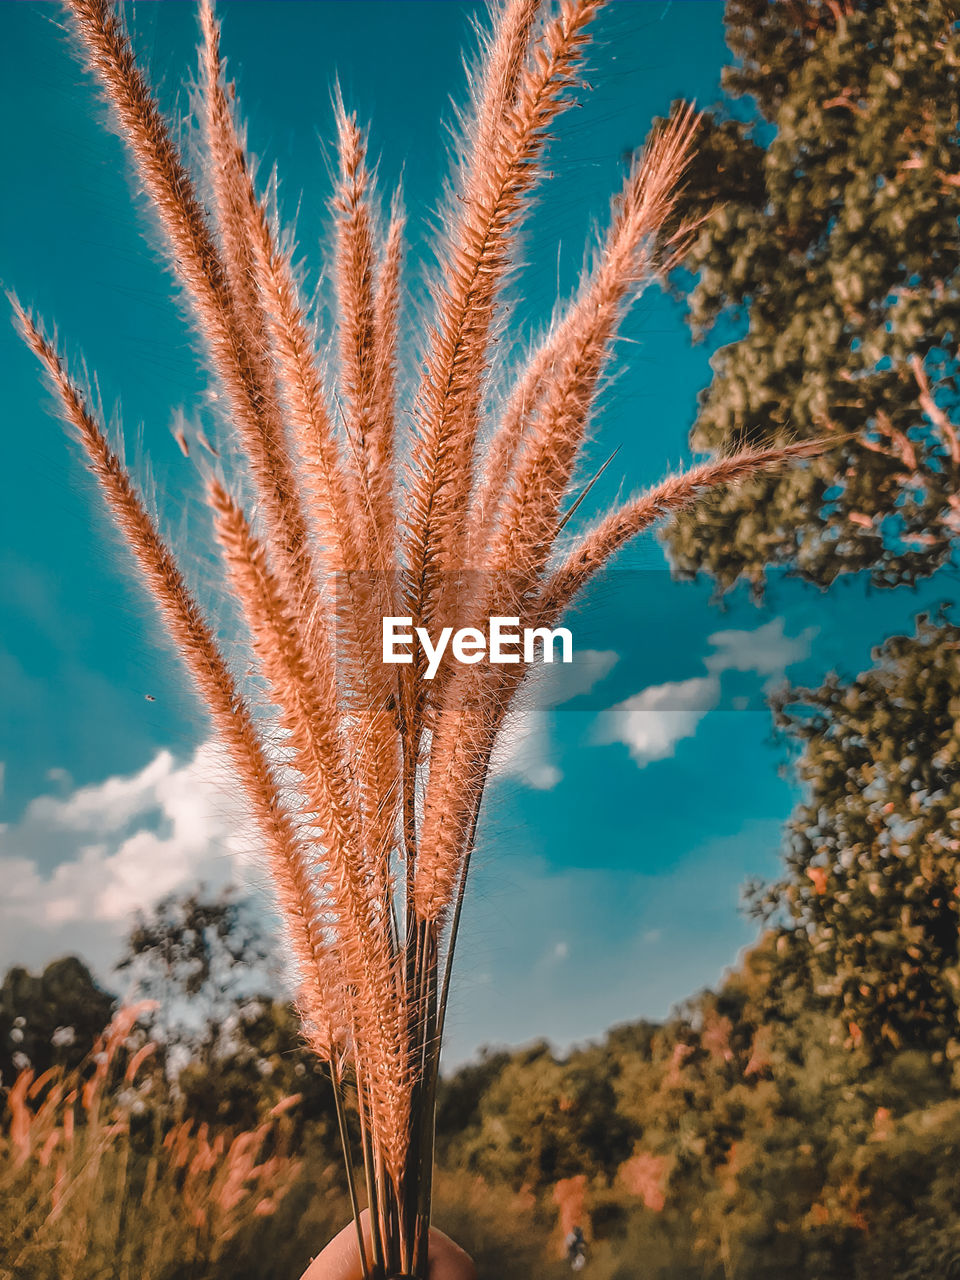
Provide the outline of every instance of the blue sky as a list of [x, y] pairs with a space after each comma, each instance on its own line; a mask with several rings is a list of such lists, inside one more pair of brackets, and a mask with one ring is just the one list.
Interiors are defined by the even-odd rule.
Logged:
[[[546, 1034], [562, 1044], [598, 1034], [612, 1021], [664, 1014], [672, 1003], [717, 978], [754, 934], [737, 909], [743, 879], [776, 874], [780, 828], [797, 796], [779, 772], [763, 690], [784, 676], [813, 682], [834, 666], [851, 673], [868, 664], [870, 647], [954, 589], [942, 576], [919, 592], [871, 593], [857, 581], [824, 595], [788, 582], [775, 583], [763, 611], [738, 595], [720, 612], [707, 584], [673, 584], [655, 540], [635, 546], [577, 612], [572, 624], [580, 663], [553, 675], [521, 706], [504, 741], [486, 811], [450, 1024], [451, 1063], [485, 1042], [516, 1042]], [[6, 410], [1, 474], [0, 859], [9, 896], [0, 910], [0, 966], [78, 949], [105, 971], [133, 907], [175, 886], [255, 877], [210, 733], [61, 428], [34, 363], [9, 327], [0, 327]], [[62, 33], [56, 5], [25, 3], [0, 7], [3, 119], [15, 122], [0, 140], [12, 196], [0, 204], [0, 280], [58, 326], [69, 351], [95, 369], [106, 406], [121, 405], [129, 459], [149, 466], [161, 510], [178, 546], [203, 570], [196, 491], [169, 429], [178, 410], [203, 423], [211, 412], [203, 373], [132, 186], [122, 149]], [[412, 0], [300, 3], [224, 0], [225, 45], [258, 156], [280, 168], [282, 208], [297, 215], [300, 249], [316, 265], [327, 225], [331, 85], [338, 74], [348, 103], [372, 124], [371, 143], [387, 190], [402, 175], [413, 232], [411, 278], [415, 289], [426, 259], [425, 240], [447, 167], [450, 100], [463, 98], [462, 51], [480, 6]], [[520, 326], [545, 322], [557, 289], [569, 291], [582, 260], [584, 243], [621, 178], [625, 156], [678, 95], [714, 104], [725, 54], [720, 0], [618, 0], [601, 17], [584, 106], [565, 118], [528, 236], [516, 310]], [[709, 347], [691, 348], [676, 303], [651, 294], [637, 307], [592, 448], [596, 459], [622, 449], [592, 496], [599, 505], [653, 480], [684, 459], [697, 393], [709, 380]], [[130, 9], [135, 37], [169, 109], [195, 65], [193, 6], [149, 3]]]

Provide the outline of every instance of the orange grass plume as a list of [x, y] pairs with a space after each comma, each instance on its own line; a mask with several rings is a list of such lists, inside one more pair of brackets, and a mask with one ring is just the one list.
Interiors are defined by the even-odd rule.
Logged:
[[[453, 951], [491, 752], [527, 668], [444, 664], [429, 682], [422, 661], [389, 667], [381, 650], [383, 618], [398, 613], [427, 628], [447, 620], [475, 626], [494, 611], [519, 615], [526, 626], [553, 625], [573, 598], [632, 537], [716, 487], [815, 455], [820, 442], [789, 444], [704, 462], [605, 514], [569, 546], [569, 496], [625, 314], [639, 293], [670, 265], [662, 248], [695, 143], [697, 115], [687, 108], [656, 129], [623, 184], [576, 293], [517, 370], [504, 398], [492, 396], [491, 367], [517, 261], [517, 239], [542, 178], [551, 133], [580, 90], [599, 0], [508, 0], [492, 7], [475, 66], [446, 216], [436, 236], [436, 277], [408, 404], [399, 341], [405, 310], [403, 254], [406, 217], [397, 192], [387, 205], [367, 160], [365, 133], [335, 95], [336, 152], [329, 267], [335, 299], [330, 365], [321, 361], [309, 307], [246, 148], [233, 89], [226, 83], [217, 18], [209, 0], [200, 2], [199, 179], [186, 163], [114, 6], [103, 0], [67, 0], [75, 35], [120, 128], [223, 399], [227, 427], [242, 446], [242, 468], [231, 474], [214, 443], [201, 466], [225, 591], [244, 625], [258, 680], [250, 689], [236, 672], [119, 454], [113, 450], [94, 404], [40, 324], [15, 300], [16, 320], [54, 387], [61, 408], [224, 745], [272, 879], [307, 1041], [331, 1066], [363, 1273], [378, 1280], [426, 1276], [437, 1074]], [[348, 1097], [357, 1108], [364, 1167], [353, 1169], [346, 1115]], [[370, 1208], [369, 1248], [358, 1226], [362, 1202]], [[255, 708], [251, 688], [269, 703]]]

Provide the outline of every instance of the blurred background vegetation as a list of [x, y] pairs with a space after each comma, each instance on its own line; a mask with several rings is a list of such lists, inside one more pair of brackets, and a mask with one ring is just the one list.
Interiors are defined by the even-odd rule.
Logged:
[[[482, 1275], [507, 1279], [566, 1274], [565, 1236], [578, 1225], [587, 1239], [587, 1274], [601, 1280], [760, 1280], [960, 1277], [960, 956], [958, 950], [960, 815], [960, 630], [945, 611], [878, 645], [869, 671], [831, 675], [820, 688], [780, 690], [770, 702], [774, 724], [805, 797], [787, 824], [780, 882], [748, 886], [761, 936], [717, 990], [697, 994], [660, 1026], [638, 1021], [559, 1058], [546, 1043], [486, 1054], [443, 1080], [435, 1220], [475, 1255]], [[759, 592], [770, 566], [787, 569], [826, 589], [840, 574], [868, 573], [879, 586], [913, 582], [951, 566], [960, 524], [957, 368], [960, 5], [933, 0], [728, 0], [728, 109], [707, 117], [685, 212], [707, 216], [672, 284], [687, 297], [693, 336], [729, 325], [691, 437], [700, 452], [783, 434], [849, 433], [844, 448], [810, 470], [763, 478], [675, 522], [665, 539], [681, 574], [710, 573], [721, 592], [746, 579]], [[147, 1004], [122, 1011], [75, 957], [54, 962], [39, 976], [11, 969], [0, 988], [0, 1068], [5, 1110], [0, 1129], [0, 1278], [291, 1280], [349, 1214], [326, 1075], [301, 1046], [292, 1009], [268, 993], [267, 949], [243, 901], [195, 895], [166, 901], [132, 930], [124, 963]]]

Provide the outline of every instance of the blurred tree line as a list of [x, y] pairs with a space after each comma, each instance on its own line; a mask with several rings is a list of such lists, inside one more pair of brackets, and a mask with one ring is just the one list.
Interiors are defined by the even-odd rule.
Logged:
[[[578, 1224], [587, 1238], [587, 1274], [601, 1280], [903, 1280], [960, 1277], [960, 953], [960, 630], [946, 609], [879, 643], [868, 671], [776, 693], [771, 710], [805, 796], [787, 824], [780, 880], [749, 887], [761, 938], [719, 988], [693, 997], [660, 1026], [638, 1021], [561, 1058], [546, 1044], [485, 1054], [443, 1081], [439, 1105], [437, 1221], [476, 1255], [483, 1277], [565, 1275], [563, 1236]], [[853, 572], [895, 589], [950, 565], [960, 522], [957, 367], [960, 5], [938, 0], [727, 0], [726, 106], [705, 116], [683, 216], [702, 219], [672, 285], [686, 296], [692, 334], [722, 340], [690, 440], [695, 452], [712, 452], [782, 436], [839, 434], [843, 446], [806, 470], [765, 476], [678, 519], [664, 535], [676, 571], [711, 574], [722, 592], [744, 582], [760, 593], [770, 567], [786, 569], [822, 589]], [[116, 1179], [99, 1176], [99, 1197], [137, 1197], [139, 1211], [115, 1227], [151, 1239], [152, 1277], [289, 1279], [348, 1214], [327, 1077], [301, 1046], [292, 1009], [271, 993], [266, 948], [243, 902], [198, 894], [166, 901], [133, 928], [123, 966], [154, 1002], [122, 1042], [137, 1071], [119, 1066], [111, 1099]], [[96, 1079], [105, 1057], [99, 1036], [115, 1005], [78, 959], [64, 959], [35, 976], [14, 968], [0, 986], [0, 1070], [9, 1112], [0, 1127], [0, 1221], [24, 1223], [42, 1198], [29, 1179], [57, 1160], [54, 1118], [42, 1129], [44, 1095], [17, 1084], [47, 1071]], [[0, 1277], [61, 1275], [71, 1280], [144, 1274], [141, 1250], [118, 1270], [116, 1234], [65, 1258], [63, 1236], [43, 1243], [63, 1209], [16, 1234], [32, 1269], [19, 1271], [0, 1243]], [[188, 1188], [187, 1171], [257, 1153], [242, 1169], [248, 1200], [231, 1200], [218, 1183], [200, 1188], [188, 1250], [174, 1201], [144, 1187]]]

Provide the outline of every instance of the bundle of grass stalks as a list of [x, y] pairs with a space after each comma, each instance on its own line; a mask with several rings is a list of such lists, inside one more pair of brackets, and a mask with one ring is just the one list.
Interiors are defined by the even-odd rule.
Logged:
[[[519, 368], [505, 397], [491, 394], [492, 351], [502, 327], [518, 235], [541, 177], [548, 136], [577, 93], [598, 0], [510, 0], [492, 9], [475, 72], [442, 234], [417, 390], [408, 406], [399, 404], [398, 335], [401, 326], [404, 219], [396, 196], [386, 213], [367, 162], [365, 135], [338, 100], [332, 272], [336, 296], [333, 373], [326, 372], [291, 257], [249, 161], [232, 89], [224, 79], [218, 24], [208, 0], [201, 0], [200, 119], [205, 147], [199, 179], [192, 176], [136, 58], [118, 12], [103, 0], [68, 0], [73, 26], [128, 146], [226, 405], [224, 424], [246, 455], [245, 475], [230, 474], [212, 455], [204, 476], [227, 592], [246, 620], [258, 683], [242, 686], [87, 394], [40, 326], [15, 302], [21, 330], [52, 378], [61, 406], [203, 699], [245, 794], [272, 878], [294, 968], [305, 1037], [329, 1065], [338, 1102], [364, 1274], [371, 1277], [426, 1276], [437, 1075], [454, 946], [491, 751], [529, 663], [460, 665], [446, 656], [430, 680], [422, 653], [406, 666], [383, 663], [383, 619], [404, 616], [433, 635], [443, 626], [484, 628], [490, 616], [517, 617], [523, 627], [554, 626], [572, 599], [629, 539], [712, 488], [817, 451], [809, 444], [747, 452], [696, 467], [615, 508], [572, 542], [567, 528], [582, 446], [622, 319], [644, 285], [668, 267], [679, 240], [657, 236], [674, 207], [698, 120], [686, 109], [655, 131], [629, 171], [576, 292]], [[347, 1102], [358, 1116], [364, 1177], [353, 1176]], [[253, 705], [253, 689], [268, 691], [272, 721]], [[358, 1228], [362, 1200], [370, 1206], [369, 1237]]]

